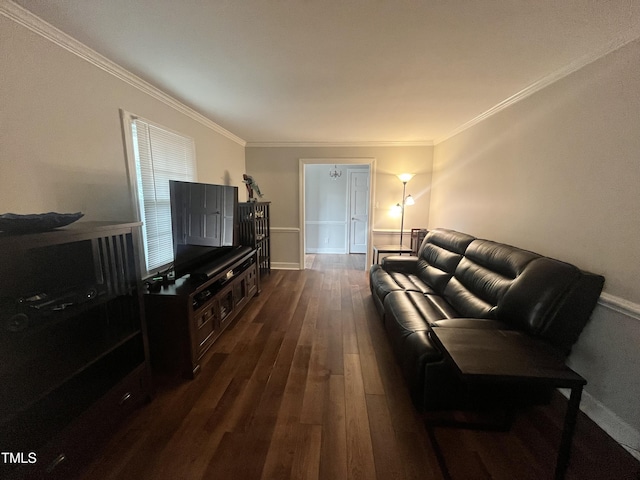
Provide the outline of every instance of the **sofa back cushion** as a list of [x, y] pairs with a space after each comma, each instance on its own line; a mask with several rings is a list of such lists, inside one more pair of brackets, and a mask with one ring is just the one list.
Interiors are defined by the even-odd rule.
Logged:
[[515, 327], [535, 336], [544, 338], [564, 352], [568, 354], [588, 320], [604, 285], [604, 277], [579, 270], [577, 267], [551, 258], [541, 257], [532, 262], [515, 282], [499, 304], [497, 318], [509, 322]]
[[567, 353], [584, 327], [597, 301], [604, 283], [604, 277], [583, 271], [572, 265], [525, 250], [487, 240], [481, 240], [466, 234], [446, 229], [434, 229], [427, 234], [418, 252], [417, 273], [420, 279], [446, 300], [461, 317], [489, 319], [495, 319], [511, 327], [545, 339]]
[[465, 317], [484, 318], [496, 319], [500, 302], [515, 281], [533, 260], [539, 258], [537, 254], [506, 245], [486, 240], [480, 240], [476, 239], [470, 243], [457, 266], [453, 276], [448, 283], [444, 291], [444, 295], [448, 302]]
[[438, 294], [443, 295], [445, 288], [452, 277], [468, 246], [474, 240], [473, 236], [451, 230], [443, 229], [436, 229], [431, 231], [425, 236], [418, 253], [417, 274], [421, 280], [429, 286]]

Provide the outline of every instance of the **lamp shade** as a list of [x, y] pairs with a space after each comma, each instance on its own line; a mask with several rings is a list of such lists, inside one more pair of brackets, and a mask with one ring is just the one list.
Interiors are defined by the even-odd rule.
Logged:
[[406, 204], [404, 205], [413, 205], [415, 204], [415, 200], [414, 199], [411, 195], [407, 195], [407, 196], [404, 203]]
[[415, 174], [406, 173], [402, 173], [397, 175], [401, 182], [406, 183], [412, 179], [415, 175]]

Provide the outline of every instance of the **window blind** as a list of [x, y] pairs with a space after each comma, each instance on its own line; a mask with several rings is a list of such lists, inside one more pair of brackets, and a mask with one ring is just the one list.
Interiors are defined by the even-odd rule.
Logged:
[[173, 262], [173, 249], [169, 184], [169, 180], [194, 181], [196, 176], [194, 143], [192, 139], [166, 130], [141, 119], [134, 119], [131, 124], [135, 164], [140, 218], [143, 223], [142, 229], [146, 269], [148, 274]]

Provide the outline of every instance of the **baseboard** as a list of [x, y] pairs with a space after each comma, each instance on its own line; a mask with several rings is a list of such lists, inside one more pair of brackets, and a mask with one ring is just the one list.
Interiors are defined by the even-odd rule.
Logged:
[[[588, 416], [592, 420], [603, 430], [638, 460], [640, 460], [640, 432], [629, 425], [587, 392], [583, 390], [580, 406], [580, 410]], [[567, 398], [570, 392], [568, 389], [559, 389], [560, 393]]]
[[346, 252], [344, 247], [338, 248], [311, 248], [307, 246], [307, 252], [305, 253], [312, 254], [345, 254], [348, 252]]
[[299, 263], [289, 262], [272, 262], [271, 264], [271, 268], [275, 270], [301, 270], [300, 265]]

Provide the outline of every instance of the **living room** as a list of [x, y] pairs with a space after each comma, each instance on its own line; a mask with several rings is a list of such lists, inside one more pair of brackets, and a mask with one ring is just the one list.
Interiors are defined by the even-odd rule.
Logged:
[[242, 187], [242, 173], [251, 173], [272, 205], [272, 258], [275, 268], [300, 269], [300, 159], [320, 159], [329, 166], [339, 159], [375, 159], [372, 243], [393, 239], [399, 228], [398, 218], [388, 215], [388, 208], [397, 202], [403, 189], [395, 174], [408, 172], [416, 174], [408, 186], [419, 208], [406, 208], [406, 227], [445, 227], [552, 256], [605, 276], [604, 293], [569, 359], [569, 365], [588, 379], [581, 410], [637, 457], [640, 449], [640, 418], [637, 411], [640, 328], [640, 288], [635, 280], [640, 273], [640, 263], [633, 239], [638, 233], [640, 126], [640, 52], [638, 11], [628, 6], [629, 16], [620, 15], [617, 34], [601, 39], [596, 49], [550, 69], [546, 76], [498, 99], [440, 136], [392, 142], [385, 138], [368, 141], [311, 141], [307, 138], [246, 141], [231, 127], [226, 128], [154, 86], [18, 5], [33, 3], [1, 1], [0, 27], [2, 56], [2, 158], [0, 181], [3, 213], [83, 212], [88, 220], [131, 220], [133, 211], [122, 138], [121, 108], [193, 137], [196, 144], [198, 180]]

